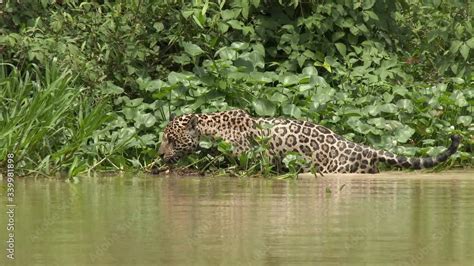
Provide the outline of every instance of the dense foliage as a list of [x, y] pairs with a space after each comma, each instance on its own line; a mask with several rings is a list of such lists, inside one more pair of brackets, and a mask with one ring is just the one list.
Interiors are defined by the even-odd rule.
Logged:
[[[470, 1], [412, 0], [389, 1], [315, 0], [310, 1], [230, 0], [99, 1], [85, 2], [73, 0], [47, 1], [6, 1], [0, 14], [0, 50], [3, 63], [0, 79], [0, 156], [5, 159], [8, 152], [17, 154], [17, 169], [48, 175], [61, 171], [74, 175], [84, 170], [144, 168], [154, 161], [162, 132], [170, 112], [181, 113], [218, 111], [238, 107], [260, 116], [284, 116], [310, 120], [324, 125], [352, 140], [410, 156], [435, 155], [448, 144], [450, 133], [462, 134], [464, 138], [461, 150], [447, 165], [472, 165], [474, 82], [473, 70], [474, 38], [472, 20], [474, 6]], [[215, 165], [217, 156], [191, 157], [192, 164], [201, 166]], [[219, 147], [225, 152], [225, 143]], [[204, 141], [203, 146], [213, 146]]]

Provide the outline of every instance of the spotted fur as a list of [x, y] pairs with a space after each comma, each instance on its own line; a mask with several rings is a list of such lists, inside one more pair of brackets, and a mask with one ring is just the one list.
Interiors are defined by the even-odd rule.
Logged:
[[[231, 111], [203, 114], [187, 114], [172, 119], [165, 129], [161, 145], [159, 149], [159, 154], [166, 163], [174, 163], [180, 158], [196, 150], [201, 136], [209, 136], [222, 139], [232, 144], [234, 148], [233, 152], [237, 156], [251, 148], [254, 139], [259, 136], [269, 137], [269, 148], [268, 153], [275, 161], [279, 161], [289, 152], [298, 152], [318, 170], [322, 173], [378, 173], [377, 162], [384, 162], [398, 167], [415, 169], [428, 168], [447, 160], [449, 156], [456, 152], [461, 139], [459, 135], [451, 135], [451, 146], [436, 157], [410, 158], [402, 156], [397, 156], [389, 152], [354, 143], [343, 138], [327, 128], [307, 121], [302, 121], [283, 118], [255, 118], [242, 110], [231, 110]], [[257, 125], [270, 124], [270, 128], [263, 129]]]

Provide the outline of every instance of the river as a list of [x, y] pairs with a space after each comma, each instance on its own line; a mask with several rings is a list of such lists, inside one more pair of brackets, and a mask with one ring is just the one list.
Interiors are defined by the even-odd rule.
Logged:
[[[85, 177], [75, 183], [43, 178], [17, 178], [15, 182], [15, 265], [270, 265], [473, 265], [474, 261], [474, 172], [469, 170], [440, 173], [391, 172], [373, 175], [330, 175], [316, 178], [305, 175], [296, 180], [277, 180], [258, 178], [203, 177], [163, 177], [140, 175]], [[0, 210], [2, 214], [0, 221], [1, 261], [10, 261], [5, 257], [7, 244], [6, 183], [1, 181]]]

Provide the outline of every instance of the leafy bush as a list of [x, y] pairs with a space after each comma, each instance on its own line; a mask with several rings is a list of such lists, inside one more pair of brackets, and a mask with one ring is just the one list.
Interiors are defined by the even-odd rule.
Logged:
[[[38, 151], [35, 161], [53, 162], [58, 167], [72, 165], [73, 158], [81, 158], [82, 169], [124, 169], [128, 167], [143, 168], [155, 159], [155, 150], [170, 113], [211, 112], [241, 107], [256, 115], [290, 117], [309, 120], [328, 126], [350, 139], [409, 156], [432, 155], [448, 144], [449, 134], [458, 133], [464, 136], [464, 146], [449, 164], [472, 165], [474, 81], [472, 70], [473, 29], [470, 23], [472, 5], [467, 1], [345, 1], [258, 1], [253, 0], [213, 1], [141, 1], [87, 2], [66, 0], [62, 1], [21, 2], [9, 1], [0, 20], [0, 48], [5, 63], [15, 65], [15, 71], [7, 70], [0, 82], [28, 81], [27, 73], [47, 73], [46, 66], [67, 70], [55, 77], [65, 79], [76, 90], [61, 90], [61, 96], [74, 103], [62, 111], [52, 97], [49, 108], [66, 116], [60, 120], [45, 121], [45, 128], [57, 127], [68, 121], [67, 127], [72, 128], [78, 111], [92, 115], [97, 107], [110, 118], [92, 126], [82, 136], [82, 144], [71, 144], [72, 138], [54, 135], [55, 147], [73, 145], [62, 160], [50, 157], [53, 153], [40, 148], [46, 143], [35, 141], [33, 132], [21, 145], [31, 143], [25, 151]], [[223, 161], [211, 155], [193, 159], [193, 166], [202, 167]], [[33, 103], [38, 92], [4, 96]], [[4, 136], [13, 140], [18, 133], [10, 133], [15, 124], [9, 124]], [[34, 81], [42, 84], [47, 75], [36, 74]], [[38, 169], [35, 165], [24, 160], [25, 169]], [[265, 163], [261, 163], [260, 171], [266, 171]], [[4, 147], [11, 149], [12, 142]]]

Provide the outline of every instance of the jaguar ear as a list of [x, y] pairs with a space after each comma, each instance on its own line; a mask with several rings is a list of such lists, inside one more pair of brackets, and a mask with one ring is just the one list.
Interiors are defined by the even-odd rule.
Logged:
[[189, 130], [196, 130], [198, 125], [198, 117], [194, 115], [191, 115], [191, 116], [187, 124], [186, 128]]
[[176, 114], [175, 113], [171, 113], [169, 116], [169, 121], [172, 121], [176, 116]]

